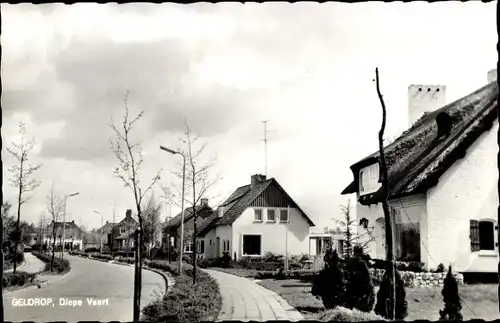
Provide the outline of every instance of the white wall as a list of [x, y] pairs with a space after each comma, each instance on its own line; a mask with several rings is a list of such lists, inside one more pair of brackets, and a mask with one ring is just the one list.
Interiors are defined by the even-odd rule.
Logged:
[[[368, 229], [371, 232], [365, 234], [366, 230], [362, 227], [358, 226], [358, 234], [361, 236], [360, 241], [365, 242], [371, 240], [368, 244], [368, 253], [373, 258], [382, 259], [386, 259], [385, 242], [385, 236], [384, 215], [381, 203], [375, 205], [367, 206], [362, 205], [358, 202], [356, 207], [357, 209], [357, 218], [358, 224], [360, 219], [365, 218], [369, 220]], [[420, 247], [421, 261], [427, 265], [429, 264], [427, 248], [427, 227], [426, 196], [422, 194], [388, 201], [390, 207], [400, 211], [401, 219], [405, 222], [411, 222], [416, 226], [418, 221], [419, 226], [421, 241]]]
[[[232, 249], [232, 227], [229, 225], [222, 226], [218, 226], [210, 230], [206, 233], [204, 237], [200, 237], [197, 239], [205, 241], [205, 247], [204, 258], [217, 258], [223, 256], [223, 241], [228, 239], [229, 243], [229, 250], [231, 257], [233, 256]], [[221, 239], [220, 240], [220, 250], [217, 251], [217, 238]]]
[[[286, 223], [279, 223], [279, 208], [271, 208], [276, 210], [276, 223], [272, 223], [266, 222], [267, 218], [267, 210], [263, 207], [263, 222], [259, 223], [254, 222], [254, 208], [247, 208], [233, 224], [232, 239], [232, 251], [237, 253], [239, 259], [242, 255], [243, 245], [242, 234], [262, 234], [261, 243], [262, 255], [268, 252], [284, 255], [286, 250]], [[309, 250], [309, 225], [307, 221], [296, 208], [291, 208], [289, 217], [290, 221], [288, 225], [288, 253], [292, 255], [306, 254]]]
[[428, 200], [427, 204], [429, 232], [429, 247], [434, 265], [442, 263], [446, 266], [452, 263], [456, 271], [483, 272], [497, 272], [498, 259], [497, 252], [480, 255], [484, 252], [471, 253], [469, 233], [470, 220], [493, 219], [496, 223], [498, 202], [497, 185], [498, 178], [497, 159], [498, 146], [497, 141], [498, 122], [495, 122], [494, 127], [489, 131], [481, 136], [467, 151], [466, 157], [458, 161], [441, 177], [438, 185], [428, 191], [427, 196]]

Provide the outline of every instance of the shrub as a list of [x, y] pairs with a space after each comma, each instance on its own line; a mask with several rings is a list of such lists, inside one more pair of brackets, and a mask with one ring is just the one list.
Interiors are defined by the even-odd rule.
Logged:
[[350, 322], [373, 321], [381, 321], [385, 319], [373, 313], [368, 313], [364, 312], [354, 309], [349, 309], [341, 307], [338, 307], [334, 309], [327, 310], [320, 314], [319, 320], [324, 321], [331, 321]]
[[[390, 303], [389, 293], [390, 287], [390, 277], [387, 270], [385, 271], [379, 290], [377, 294], [377, 302], [375, 308], [375, 313], [388, 319], [390, 319], [389, 311], [388, 306], [393, 306]], [[396, 305], [395, 312], [395, 320], [403, 320], [407, 315], [407, 309], [408, 305], [406, 300], [406, 296], [404, 283], [399, 272], [396, 269], [395, 274], [395, 281], [396, 285], [395, 292], [395, 301]]]
[[99, 252], [101, 250], [95, 247], [89, 247], [91, 248], [86, 248], [84, 251], [84, 252], [89, 253]]
[[350, 309], [354, 308], [364, 312], [371, 312], [373, 308], [375, 300], [374, 287], [372, 283], [370, 273], [365, 261], [357, 256], [351, 258], [348, 268], [348, 282], [346, 288], [346, 293], [345, 302], [346, 307]]
[[460, 321], [464, 319], [463, 318], [461, 311], [462, 306], [458, 290], [458, 285], [456, 280], [452, 273], [452, 269], [449, 265], [449, 269], [445, 279], [444, 280], [444, 285], [442, 291], [443, 298], [444, 304], [444, 309], [440, 311], [440, 320], [456, 320]]
[[[71, 267], [69, 261], [65, 259], [61, 260], [57, 255], [54, 257], [53, 270], [60, 274], [64, 273], [69, 271]], [[45, 266], [44, 271], [49, 272], [50, 272], [50, 264], [52, 257], [52, 253], [47, 253], [33, 252], [31, 253], [44, 262], [45, 262]]]
[[91, 257], [94, 258], [105, 260], [113, 260], [114, 258], [114, 257], [110, 255], [100, 254], [91, 254]]
[[[204, 272], [199, 271], [197, 282], [194, 286], [190, 277], [185, 275], [177, 276], [176, 282], [171, 291], [162, 298], [146, 306], [143, 310], [143, 321], [154, 322], [183, 322], [212, 321], [216, 319], [220, 310], [221, 304], [221, 298], [218, 285], [214, 279]], [[161, 264], [157, 262], [156, 265]]]
[[321, 299], [325, 308], [330, 309], [343, 304], [344, 288], [343, 274], [341, 269], [339, 267], [339, 259], [336, 251], [332, 252], [330, 248], [325, 255], [325, 268], [315, 277], [311, 291], [314, 296]]
[[444, 273], [446, 271], [444, 266], [441, 262], [437, 267], [435, 271], [437, 273]]
[[231, 264], [231, 257], [229, 253], [230, 252], [224, 252], [222, 257], [221, 260], [221, 267], [224, 268], [229, 268]]
[[3, 287], [19, 286], [23, 286], [28, 283], [32, 283], [36, 276], [36, 274], [27, 273], [25, 272], [19, 271], [14, 274], [13, 272], [5, 273], [4, 272], [3, 281]]

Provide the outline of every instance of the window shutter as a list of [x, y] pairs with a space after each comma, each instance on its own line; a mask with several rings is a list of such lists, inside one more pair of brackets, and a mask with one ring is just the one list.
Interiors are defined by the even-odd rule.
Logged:
[[474, 252], [481, 250], [480, 249], [479, 228], [479, 221], [475, 220], [470, 220], [470, 231], [471, 251]]

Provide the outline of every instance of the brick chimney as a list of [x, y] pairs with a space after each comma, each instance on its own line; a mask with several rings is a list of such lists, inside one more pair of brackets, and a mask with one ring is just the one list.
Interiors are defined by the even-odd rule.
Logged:
[[208, 206], [208, 198], [202, 198], [200, 202], [200, 205], [204, 206], [202, 205]]
[[492, 69], [494, 70], [490, 70], [487, 75], [487, 80], [488, 84], [497, 80], [497, 69]]
[[251, 187], [252, 187], [258, 183], [262, 182], [266, 180], [266, 175], [256, 174], [251, 176]]
[[408, 126], [410, 127], [426, 112], [432, 112], [446, 105], [446, 85], [429, 85], [413, 84], [408, 87]]
[[131, 218], [132, 216], [132, 210], [131, 209], [127, 209], [126, 212], [126, 216], [125, 214], [126, 218]]

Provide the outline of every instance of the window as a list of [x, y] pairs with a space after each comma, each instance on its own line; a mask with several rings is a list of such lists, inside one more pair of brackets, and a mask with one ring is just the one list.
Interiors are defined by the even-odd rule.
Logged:
[[420, 235], [419, 218], [403, 209], [392, 209], [391, 211], [395, 221], [394, 244], [395, 248], [396, 260], [408, 262], [412, 261], [419, 262], [421, 261]]
[[187, 243], [184, 247], [184, 252], [187, 253], [191, 253], [193, 250], [193, 243]]
[[474, 220], [470, 220], [470, 228], [471, 250], [473, 252], [483, 250], [495, 251], [495, 230], [497, 230], [493, 221], [484, 220], [480, 221]]
[[248, 256], [260, 256], [261, 254], [261, 235], [243, 235], [243, 255]]
[[364, 191], [363, 183], [364, 179], [363, 177], [364, 171], [360, 171], [359, 176], [359, 191], [362, 192]]
[[288, 210], [286, 209], [284, 210], [280, 210], [280, 222], [288, 222]]
[[275, 210], [271, 209], [268, 209], [267, 212], [267, 221], [270, 222], [274, 222], [276, 221], [275, 216]]
[[229, 252], [229, 240], [223, 240], [223, 251], [225, 252]]
[[254, 221], [262, 222], [263, 221], [262, 216], [262, 210], [260, 209], [255, 209], [254, 212]]
[[209, 240], [209, 244], [211, 247], [212, 244], [212, 240]]
[[126, 228], [122, 227], [119, 229], [120, 234], [124, 234], [122, 233], [126, 232]]

